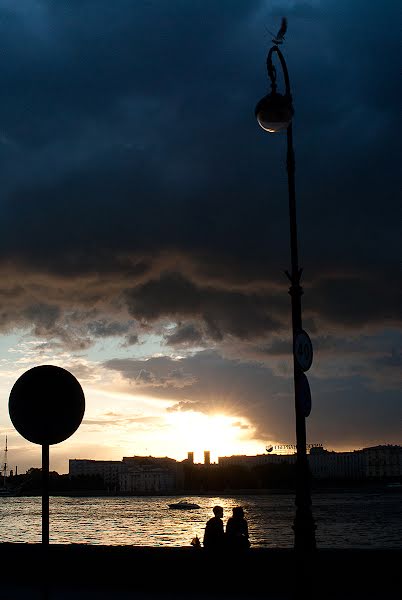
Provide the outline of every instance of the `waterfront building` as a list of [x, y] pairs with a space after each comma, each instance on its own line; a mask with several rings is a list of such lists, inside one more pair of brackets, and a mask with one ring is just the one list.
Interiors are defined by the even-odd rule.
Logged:
[[171, 470], [160, 467], [144, 466], [132, 467], [121, 473], [119, 479], [121, 492], [134, 493], [153, 493], [174, 492], [176, 488], [176, 480], [175, 473]]
[[312, 447], [308, 455], [308, 459], [311, 473], [314, 478], [319, 479], [345, 479], [358, 480], [364, 478], [364, 470], [365, 458], [361, 451], [343, 452], [339, 452], [329, 451], [321, 447]]
[[160, 492], [173, 492], [182, 487], [183, 483], [183, 466], [175, 460], [167, 457], [149, 457], [134, 456], [122, 458], [123, 469], [120, 475], [120, 490], [123, 492], [137, 493], [151, 492], [155, 493]]
[[82, 476], [100, 476], [108, 488], [112, 490], [117, 489], [119, 484], [119, 477], [123, 467], [122, 461], [106, 461], [83, 459], [69, 459], [69, 477]]
[[[296, 461], [296, 454], [274, 454], [270, 452], [254, 456], [236, 455], [218, 458], [218, 464], [211, 465], [209, 451], [204, 451], [204, 464], [194, 464], [194, 453], [189, 451], [187, 458], [180, 462], [167, 457], [136, 456], [125, 457], [120, 461], [105, 461], [82, 459], [69, 459], [69, 476], [100, 476], [109, 490], [127, 493], [173, 493], [183, 489], [185, 474], [187, 478], [186, 485], [191, 477], [200, 477], [204, 472], [211, 474], [213, 470], [216, 474], [224, 467], [240, 466], [251, 470], [264, 465], [293, 465]], [[400, 479], [402, 475], [402, 446], [394, 445], [379, 445], [349, 452], [339, 452], [331, 451], [319, 446], [310, 448], [308, 459], [312, 476], [316, 480], [335, 480]], [[190, 467], [192, 473], [187, 473]]]
[[[368, 478], [384, 479], [402, 477], [402, 446], [394, 445], [380, 445], [347, 452], [340, 452], [330, 451], [320, 446], [312, 447], [307, 455], [312, 476], [316, 479], [325, 479], [334, 480], [339, 479], [360, 480]], [[294, 464], [296, 460], [296, 454], [275, 454], [269, 453], [254, 456], [238, 455], [227, 457], [219, 457], [218, 462], [219, 467], [236, 466], [241, 466], [251, 469], [257, 466], [276, 464]]]
[[156, 492], [172, 492], [181, 487], [183, 482], [183, 466], [175, 460], [167, 457], [162, 458], [133, 456], [134, 457], [123, 457], [122, 461], [106, 461], [82, 459], [69, 459], [69, 477], [82, 476], [100, 476], [109, 490], [133, 493]]
[[250, 469], [257, 466], [275, 464], [294, 464], [296, 460], [296, 454], [264, 454], [253, 456], [241, 455], [236, 455], [228, 457], [218, 457], [218, 464], [220, 467], [237, 466], [242, 466]]
[[361, 452], [364, 456], [364, 476], [370, 478], [397, 478], [402, 476], [402, 446], [398, 445], [378, 445], [378, 446], [363, 448]]

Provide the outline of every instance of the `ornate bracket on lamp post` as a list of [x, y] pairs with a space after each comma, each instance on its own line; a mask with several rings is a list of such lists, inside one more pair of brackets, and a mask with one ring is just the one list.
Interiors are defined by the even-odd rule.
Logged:
[[[309, 336], [302, 329], [301, 297], [303, 293], [300, 283], [302, 271], [298, 262], [298, 249], [295, 192], [295, 162], [293, 146], [292, 118], [294, 113], [288, 72], [285, 60], [276, 40], [267, 57], [267, 70], [271, 85], [271, 92], [262, 98], [256, 106], [255, 113], [259, 125], [267, 132], [274, 133], [287, 130], [287, 157], [286, 161], [288, 180], [291, 262], [291, 273], [285, 272], [291, 283], [289, 291], [291, 296], [292, 318], [294, 377], [296, 424], [296, 513], [293, 527], [295, 549], [308, 551], [316, 549], [315, 526], [311, 508], [310, 475], [306, 446], [306, 428], [305, 419], [311, 412], [311, 397], [307, 378], [304, 373], [312, 364], [312, 348]], [[278, 56], [283, 71], [285, 86], [285, 94], [277, 93], [276, 69], [272, 61], [274, 53]]]

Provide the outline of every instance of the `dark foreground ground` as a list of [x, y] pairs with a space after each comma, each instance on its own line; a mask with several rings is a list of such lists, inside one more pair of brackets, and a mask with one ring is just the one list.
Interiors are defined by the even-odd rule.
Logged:
[[339, 550], [321, 549], [310, 555], [302, 556], [289, 549], [251, 549], [241, 555], [210, 556], [204, 549], [184, 548], [159, 548], [119, 546], [51, 545], [47, 552], [39, 544], [4, 544], [0, 545], [0, 557], [2, 569], [1, 600], [105, 600], [196, 600], [241, 599], [289, 600], [307, 598], [327, 600], [389, 600], [401, 598], [402, 550]]

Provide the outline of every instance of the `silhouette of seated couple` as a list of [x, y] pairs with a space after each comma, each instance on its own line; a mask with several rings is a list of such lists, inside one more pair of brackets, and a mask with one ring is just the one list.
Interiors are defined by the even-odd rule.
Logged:
[[247, 521], [244, 516], [243, 508], [239, 506], [233, 508], [233, 515], [228, 520], [226, 526], [226, 531], [224, 531], [223, 518], [223, 508], [220, 506], [215, 506], [213, 509], [214, 516], [206, 524], [203, 542], [204, 548], [211, 550], [229, 550], [238, 551], [248, 549], [250, 546]]

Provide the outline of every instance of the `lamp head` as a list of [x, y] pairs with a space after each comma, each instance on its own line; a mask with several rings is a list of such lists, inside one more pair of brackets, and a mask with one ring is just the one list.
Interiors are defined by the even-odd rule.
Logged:
[[260, 126], [266, 131], [273, 133], [282, 131], [287, 129], [291, 122], [294, 112], [292, 104], [292, 97], [288, 94], [280, 94], [273, 90], [271, 93], [263, 97], [258, 103], [255, 109], [255, 115]]

